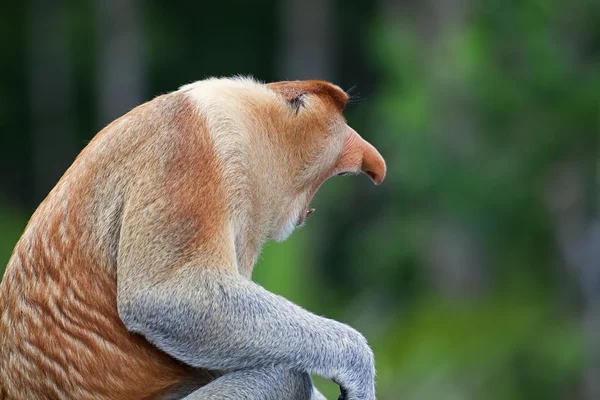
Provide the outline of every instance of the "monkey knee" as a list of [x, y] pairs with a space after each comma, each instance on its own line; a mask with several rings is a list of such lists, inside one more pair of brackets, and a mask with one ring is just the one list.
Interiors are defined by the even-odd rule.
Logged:
[[310, 376], [307, 372], [302, 372], [287, 370], [282, 370], [277, 378], [283, 383], [282, 393], [286, 394], [290, 400], [311, 400], [313, 397], [313, 393], [314, 389], [312, 380]]
[[295, 371], [281, 367], [272, 367], [253, 370], [254, 375], [261, 378], [253, 380], [257, 387], [262, 387], [261, 392], [270, 394], [274, 400], [312, 400], [314, 387], [310, 375], [306, 372]]
[[313, 394], [314, 390], [309, 373], [293, 371], [279, 367], [262, 368], [233, 371], [220, 377], [186, 397], [185, 400], [235, 400], [239, 399], [256, 400], [313, 400]]

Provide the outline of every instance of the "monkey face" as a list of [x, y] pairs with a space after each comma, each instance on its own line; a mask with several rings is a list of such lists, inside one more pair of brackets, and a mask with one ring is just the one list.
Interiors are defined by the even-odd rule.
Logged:
[[347, 125], [342, 113], [348, 100], [348, 95], [335, 85], [321, 81], [274, 82], [266, 85], [284, 99], [287, 108], [281, 120], [284, 129], [277, 130], [284, 135], [283, 150], [290, 152], [287, 156], [290, 175], [289, 179], [294, 185], [289, 189], [294, 195], [289, 204], [287, 220], [282, 225], [275, 239], [280, 240], [285, 239], [295, 227], [303, 224], [305, 220], [315, 210], [308, 207], [310, 202], [321, 185], [328, 179], [334, 176], [364, 172], [378, 185], [383, 181], [386, 171], [385, 161], [374, 147], [360, 137], [358, 133]]

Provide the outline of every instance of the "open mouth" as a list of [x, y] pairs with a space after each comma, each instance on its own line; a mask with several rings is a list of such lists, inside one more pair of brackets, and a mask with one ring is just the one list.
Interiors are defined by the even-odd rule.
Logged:
[[324, 177], [309, 196], [309, 200], [306, 209], [305, 207], [305, 212], [301, 214], [297, 222], [297, 227], [303, 224], [307, 218], [315, 212], [315, 208], [312, 208], [308, 206], [316, 194], [318, 190], [325, 182], [331, 178], [337, 176], [355, 175], [354, 174], [358, 173], [353, 171], [343, 171], [337, 173], [329, 174]]

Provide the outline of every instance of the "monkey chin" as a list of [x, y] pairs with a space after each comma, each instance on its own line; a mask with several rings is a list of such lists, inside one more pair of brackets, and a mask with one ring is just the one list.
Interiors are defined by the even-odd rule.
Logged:
[[291, 215], [287, 220], [272, 237], [273, 240], [277, 242], [282, 242], [286, 240], [293, 232], [296, 228], [303, 225], [304, 221], [302, 216], [303, 214], [302, 210], [300, 210]]
[[310, 208], [302, 207], [291, 214], [291, 215], [286, 221], [272, 237], [273, 240], [277, 242], [282, 242], [286, 240], [293, 232], [297, 228], [304, 226], [307, 217], [312, 214], [315, 210], [314, 208]]

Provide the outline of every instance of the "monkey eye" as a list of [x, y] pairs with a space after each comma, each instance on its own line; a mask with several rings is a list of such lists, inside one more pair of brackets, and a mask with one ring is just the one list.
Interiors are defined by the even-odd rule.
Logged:
[[289, 100], [288, 101], [288, 102], [296, 114], [299, 112], [300, 108], [304, 106], [304, 101], [306, 97], [306, 94], [301, 94]]

